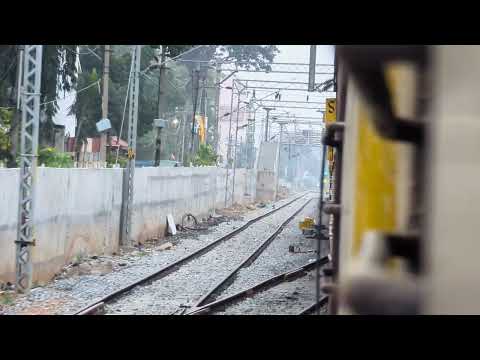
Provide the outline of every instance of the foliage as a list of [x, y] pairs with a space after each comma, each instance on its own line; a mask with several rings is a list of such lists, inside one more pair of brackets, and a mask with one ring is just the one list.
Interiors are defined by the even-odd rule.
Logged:
[[10, 152], [11, 144], [11, 140], [9, 136], [13, 114], [13, 111], [10, 110], [0, 109], [0, 161], [11, 158]]
[[76, 86], [77, 76], [76, 62], [77, 58], [76, 51], [76, 45], [43, 45], [42, 68], [41, 95], [41, 103], [45, 104], [41, 106], [40, 129], [40, 144], [50, 145], [54, 143], [54, 126], [52, 119], [58, 110], [57, 99], [61, 92], [66, 93]]
[[[42, 61], [42, 102], [51, 101], [56, 99], [60, 91], [68, 92], [76, 86], [77, 78], [77, 71], [76, 64], [77, 58], [76, 49], [77, 45], [44, 45]], [[45, 111], [49, 117], [53, 116], [58, 108], [56, 102], [45, 105]]]
[[[41, 102], [48, 103], [41, 106], [40, 145], [47, 146], [54, 144], [54, 126], [52, 119], [58, 110], [56, 101], [57, 96], [75, 89], [82, 89], [98, 81], [102, 73], [103, 61], [103, 45], [44, 45], [43, 52]], [[164, 103], [163, 112], [169, 116], [184, 116], [185, 126], [185, 150], [190, 148], [193, 104], [192, 72], [199, 63], [191, 62], [169, 62], [162, 86]], [[122, 134], [119, 134], [122, 121], [131, 62], [131, 46], [123, 45], [113, 45], [110, 64], [109, 101], [109, 118], [112, 124], [111, 134], [126, 140], [127, 131], [128, 111], [126, 114]], [[197, 48], [183, 56], [182, 59], [208, 61], [216, 58], [241, 61], [240, 67], [269, 70], [269, 64], [278, 52], [277, 46], [269, 45], [211, 45]], [[139, 140], [151, 132], [153, 120], [158, 117], [158, 67], [149, 66], [159, 60], [158, 45], [142, 46], [141, 70], [151, 68], [140, 79], [140, 92], [137, 136]], [[98, 137], [95, 125], [101, 116], [101, 93], [99, 84], [77, 93], [75, 102], [70, 111], [77, 119], [76, 137], [77, 151], [86, 137]], [[0, 45], [0, 106], [16, 107], [17, 74], [17, 45]], [[11, 153], [16, 149], [10, 145], [19, 125], [19, 116], [14, 113], [6, 123], [2, 113], [2, 128], [0, 138], [0, 155], [4, 157], [4, 147]], [[215, 98], [213, 89], [215, 72], [204, 69], [207, 89], [207, 114], [209, 125], [207, 142], [211, 142], [216, 119], [212, 107]], [[182, 138], [182, 129], [164, 129], [162, 139], [162, 155], [179, 154], [179, 144]], [[198, 45], [165, 45], [168, 58], [176, 57]], [[81, 69], [77, 69], [77, 61], [80, 61]], [[6, 136], [10, 137], [9, 141], [1, 140]]]
[[[158, 67], [150, 66], [159, 61], [158, 45], [142, 46], [141, 69], [149, 69], [144, 75], [140, 77], [139, 108], [137, 134], [137, 142], [139, 159], [150, 158], [149, 151], [153, 156], [156, 131], [153, 131], [152, 120], [158, 117]], [[191, 79], [194, 63], [180, 63], [170, 62], [162, 85], [164, 103], [163, 112], [167, 119], [175, 115], [180, 116], [185, 116], [187, 122], [185, 126], [185, 149], [189, 148], [191, 121], [193, 108], [192, 103], [192, 83]], [[114, 45], [110, 61], [109, 108], [109, 118], [112, 124], [110, 134], [119, 136], [122, 120], [131, 62], [131, 54], [132, 46]], [[231, 60], [236, 57], [241, 61], [249, 61], [248, 67], [255, 63], [255, 68], [265, 68], [278, 51], [275, 46], [239, 46], [235, 45], [217, 46], [213, 45], [199, 48], [181, 57], [188, 60], [210, 60], [217, 56], [224, 56]], [[76, 114], [78, 126], [77, 130], [79, 139], [98, 136], [95, 125], [101, 115], [101, 97], [96, 86], [78, 94], [76, 102], [72, 108], [72, 113]], [[78, 75], [77, 87], [82, 88], [99, 79], [93, 75], [102, 73], [102, 61], [96, 57], [89, 55], [87, 50], [80, 46], [80, 57], [83, 73]], [[180, 155], [178, 150], [183, 129], [173, 129], [167, 128], [162, 131], [162, 158], [171, 154]], [[215, 115], [210, 105], [214, 103], [214, 90], [209, 90], [207, 109], [207, 115], [209, 119], [209, 142], [212, 138]], [[175, 57], [197, 45], [165, 45], [168, 58]], [[206, 73], [206, 85], [212, 87], [215, 80], [214, 70]], [[128, 112], [126, 113], [121, 139], [127, 139], [127, 130]], [[91, 45], [90, 47], [101, 49], [101, 45]], [[177, 108], [186, 112], [175, 113]], [[101, 57], [101, 51], [95, 51]]]
[[[75, 132], [77, 151], [81, 148], [82, 141], [91, 136], [97, 133], [95, 124], [100, 119], [101, 113], [101, 99], [98, 86], [91, 86], [91, 87], [77, 94], [75, 103], [72, 106], [70, 112], [75, 113], [77, 120], [77, 128]], [[96, 69], [94, 68], [81, 73], [78, 79], [78, 85], [82, 89], [94, 83], [100, 79]]]
[[[116, 149], [109, 152], [107, 154], [107, 167], [111, 168], [115, 165], [116, 157]], [[127, 157], [119, 153], [118, 161], [118, 165], [122, 168], [125, 168], [127, 164], [128, 160]]]
[[239, 67], [248, 69], [252, 68], [259, 71], [260, 69], [270, 71], [271, 69], [270, 63], [271, 63], [276, 55], [279, 51], [276, 45], [224, 45], [218, 47], [217, 52], [224, 61], [234, 60], [240, 63]]
[[[239, 67], [248, 69], [253, 68], [257, 70], [271, 70], [270, 64], [279, 52], [278, 46], [272, 45], [211, 45], [209, 46], [204, 46], [193, 51], [189, 54], [186, 54], [183, 58], [190, 60], [199, 60], [208, 61], [217, 58], [225, 62], [232, 61], [236, 61], [240, 62]], [[165, 45], [167, 48], [167, 53], [172, 57], [176, 56], [196, 46], [197, 45]], [[158, 47], [158, 45], [152, 45], [152, 47]]]
[[193, 159], [193, 165], [196, 166], [211, 166], [216, 165], [217, 157], [211, 145], [201, 144], [200, 143], [199, 149], [196, 155]]
[[6, 293], [1, 294], [0, 297], [0, 304], [3, 305], [12, 305], [14, 302], [14, 296], [10, 293], [4, 292]]
[[[53, 144], [54, 140], [54, 132], [53, 123], [51, 120], [58, 110], [57, 101], [56, 103], [57, 95], [60, 91], [68, 91], [75, 86], [77, 77], [76, 62], [77, 57], [75, 49], [77, 45], [43, 45], [41, 95], [41, 103], [48, 103], [41, 106], [40, 139], [40, 144]], [[18, 50], [20, 45], [0, 45], [0, 106], [14, 108], [17, 104], [17, 96]], [[13, 116], [11, 120], [9, 133], [10, 141], [17, 133], [15, 129], [19, 128], [20, 116]], [[13, 161], [15, 155], [13, 147], [10, 147], [10, 156]]]
[[58, 152], [55, 148], [49, 147], [45, 147], [39, 151], [38, 166], [44, 164], [46, 167], [65, 168], [73, 167], [73, 160], [68, 153], [64, 153]]

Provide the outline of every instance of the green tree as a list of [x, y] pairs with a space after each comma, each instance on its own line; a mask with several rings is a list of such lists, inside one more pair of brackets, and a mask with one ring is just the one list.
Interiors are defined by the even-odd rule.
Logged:
[[43, 45], [42, 68], [41, 95], [41, 111], [42, 115], [40, 118], [40, 139], [39, 143], [45, 145], [54, 145], [54, 124], [52, 120], [58, 110], [57, 97], [61, 92], [65, 93], [74, 88], [77, 82], [77, 71], [76, 66], [77, 58], [76, 45]]
[[13, 115], [13, 110], [0, 109], [0, 160], [2, 163], [5, 159], [7, 164], [12, 160], [10, 151], [11, 149], [11, 140], [9, 135], [11, 128], [11, 123]]
[[[153, 158], [156, 133], [153, 128], [153, 119], [158, 118], [158, 66], [154, 66], [159, 61], [157, 49], [160, 45], [142, 46], [141, 66], [142, 72], [139, 83], [139, 108], [137, 134], [138, 160]], [[189, 149], [191, 122], [193, 117], [192, 96], [193, 90], [191, 81], [195, 63], [185, 62], [169, 62], [162, 88], [164, 92], [166, 106], [164, 111], [170, 121], [175, 115], [186, 118], [185, 130], [185, 148]], [[109, 118], [112, 124], [111, 134], [126, 139], [127, 130], [128, 112], [125, 118], [122, 134], [119, 134], [121, 126], [131, 62], [131, 54], [132, 46], [114, 45], [110, 65], [109, 100]], [[202, 46], [186, 54], [183, 58], [189, 60], [211, 60], [218, 56], [228, 60], [237, 59], [245, 63], [241, 67], [254, 67], [260, 69], [266, 69], [278, 51], [275, 46], [247, 45], [234, 45], [218, 46]], [[98, 136], [95, 125], [100, 118], [101, 103], [99, 90], [95, 87], [78, 94], [76, 102], [71, 111], [76, 115], [81, 133], [79, 139]], [[81, 89], [94, 81], [92, 73], [102, 74], [102, 60], [88, 53], [86, 48], [80, 47], [80, 60], [83, 73], [78, 75], [77, 88]], [[208, 89], [207, 115], [209, 119], [208, 138], [211, 142], [213, 132], [215, 115], [212, 107], [215, 97], [214, 83], [215, 79], [214, 71], [203, 69]], [[172, 152], [178, 154], [179, 143], [183, 124], [179, 134], [179, 129], [167, 128], [163, 130], [162, 143], [162, 158], [168, 158]], [[196, 45], [166, 45], [168, 57], [174, 57], [194, 47]], [[101, 45], [90, 45], [101, 59]], [[176, 113], [176, 108], [187, 113]], [[94, 109], [87, 110], [87, 106]]]
[[[185, 54], [182, 59], [187, 61], [182, 63], [186, 69], [187, 74], [191, 77], [198, 65], [198, 61], [211, 61], [217, 58], [225, 62], [234, 61], [238, 61], [239, 68], [262, 70], [268, 71], [272, 69], [270, 65], [279, 51], [276, 45], [211, 45], [209, 46], [203, 46]], [[207, 86], [210, 87], [208, 94], [207, 115], [209, 119], [207, 133], [209, 143], [213, 140], [214, 129], [217, 127], [217, 119], [212, 107], [214, 103], [215, 95], [214, 85], [215, 83], [215, 76], [212, 71], [208, 72], [206, 66], [200, 66], [200, 77], [207, 76]], [[194, 89], [191, 80], [185, 87], [184, 92], [185, 103], [183, 107], [187, 112], [187, 118], [185, 142], [185, 150], [190, 148], [193, 111], [193, 101], [192, 96]], [[166, 45], [168, 54], [172, 57], [191, 49], [197, 45]]]
[[[51, 120], [58, 110], [58, 106], [56, 101], [57, 95], [60, 91], [68, 91], [75, 86], [77, 77], [76, 70], [76, 45], [44, 45], [43, 49], [42, 70], [41, 103], [48, 103], [41, 106], [42, 113], [40, 127], [40, 143], [53, 143], [53, 124]], [[18, 60], [17, 54], [20, 45], [0, 45], [0, 106], [15, 109], [17, 98], [16, 94], [17, 84]], [[14, 109], [11, 119], [8, 132], [10, 140], [10, 162], [9, 166], [16, 166], [15, 157], [19, 149], [17, 148], [20, 119], [19, 112]]]
[[[188, 60], [197, 60], [208, 61], [217, 58], [226, 62], [231, 61], [235, 61], [239, 62], [239, 67], [248, 69], [253, 68], [257, 70], [271, 70], [270, 64], [279, 52], [278, 46], [273, 45], [212, 45], [201, 47], [192, 51], [181, 58]], [[197, 46], [195, 45], [165, 45], [167, 48], [167, 54], [171, 57], [177, 56]], [[194, 62], [190, 67], [191, 69], [195, 66]], [[158, 47], [158, 45], [152, 45], [151, 47]]]
[[[72, 106], [70, 112], [75, 114], [77, 119], [77, 127], [75, 133], [75, 151], [78, 152], [86, 138], [96, 133], [96, 122], [100, 119], [101, 111], [101, 98], [99, 95], [99, 86], [92, 86], [79, 93], [77, 93], [76, 100]], [[90, 71], [85, 71], [78, 77], [78, 84], [81, 89], [85, 88], [99, 80], [99, 76], [95, 68]]]

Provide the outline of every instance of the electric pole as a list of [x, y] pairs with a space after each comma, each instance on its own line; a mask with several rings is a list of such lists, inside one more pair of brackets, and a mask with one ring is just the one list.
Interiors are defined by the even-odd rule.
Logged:
[[193, 107], [192, 126], [191, 135], [190, 154], [190, 158], [194, 157], [193, 156], [194, 151], [195, 133], [195, 129], [196, 119], [195, 119], [197, 107], [199, 88], [199, 74], [200, 70], [197, 68], [198, 69], [194, 70], [193, 77], [194, 77], [193, 81], [194, 85], [193, 94]]
[[[296, 157], [295, 164], [293, 168], [294, 173], [293, 175], [294, 179], [297, 179], [298, 173], [299, 159], [300, 161], [299, 154], [297, 144], [297, 122], [295, 119], [294, 124], [294, 151], [296, 155], [297, 153]], [[295, 188], [296, 191], [298, 187], [298, 180], [294, 182], [297, 186]]]
[[16, 292], [29, 292], [32, 282], [32, 247], [35, 246], [34, 227], [35, 194], [36, 190], [36, 178], [39, 134], [40, 100], [43, 45], [26, 45], [24, 51], [24, 62], [18, 66], [23, 66], [22, 111], [21, 144], [20, 180], [17, 227], [15, 277]]
[[280, 132], [279, 149], [277, 160], [277, 169], [276, 184], [276, 188], [275, 197], [277, 201], [278, 199], [278, 190], [279, 186], [280, 170], [280, 160], [282, 148], [283, 134], [283, 128], [286, 124], [288, 122], [283, 121], [281, 122], [279, 121], [280, 128]]
[[239, 120], [239, 116], [240, 110], [239, 112], [240, 104], [240, 100], [242, 91], [238, 90], [237, 107], [236, 122], [235, 141], [234, 150], [233, 171], [233, 175], [232, 196], [232, 206], [234, 202], [235, 181], [236, 171], [237, 146], [238, 132], [239, 128], [238, 126]]
[[291, 135], [292, 134], [288, 133], [288, 155], [287, 174], [287, 178], [289, 182], [290, 182], [292, 178], [291, 159]]
[[183, 113], [183, 120], [182, 133], [182, 137], [181, 154], [181, 161], [182, 165], [184, 165], [184, 161], [185, 143], [185, 128], [187, 120], [187, 116], [186, 113]]
[[121, 245], [131, 245], [133, 240], [131, 234], [131, 226], [133, 202], [133, 184], [135, 168], [136, 146], [138, 111], [139, 84], [141, 51], [142, 45], [135, 45], [132, 58], [133, 65], [132, 72], [132, 86], [129, 95], [128, 135], [128, 161], [126, 169], [124, 185], [124, 192], [123, 197], [125, 200], [122, 206], [122, 230]]
[[224, 206], [227, 207], [228, 191], [229, 168], [230, 165], [229, 162], [231, 155], [231, 132], [232, 120], [233, 112], [234, 90], [234, 81], [232, 81], [232, 85], [231, 89], [232, 91], [231, 96], [231, 100], [229, 118], [229, 125], [228, 138], [226, 166], [226, 173], [225, 194], [225, 199]]
[[[104, 55], [103, 78], [102, 103], [102, 119], [108, 119], [108, 98], [109, 76], [109, 72], [110, 56], [111, 50], [110, 45], [104, 45]], [[108, 130], [101, 134], [100, 143], [100, 161], [106, 162], [107, 158], [107, 152], [106, 150], [107, 146], [107, 142]]]
[[7, 165], [7, 167], [17, 167], [15, 160], [17, 155], [18, 144], [19, 140], [19, 130], [21, 127], [21, 100], [22, 96], [21, 92], [22, 88], [23, 68], [23, 63], [24, 45], [17, 45], [17, 67], [16, 90], [16, 102], [15, 104], [16, 108], [13, 117], [11, 128], [12, 135], [11, 138], [11, 148], [10, 152], [11, 156], [10, 164]]
[[265, 130], [265, 142], [268, 142], [268, 138], [269, 122], [269, 115], [270, 111], [276, 109], [274, 108], [264, 107], [264, 109], [267, 113], [266, 117]]
[[[159, 68], [158, 87], [158, 103], [157, 107], [158, 115], [158, 119], [163, 119], [164, 103], [165, 98], [163, 94], [162, 88], [163, 84], [162, 80], [164, 76], [165, 66], [164, 64], [166, 56], [166, 46], [162, 45], [161, 57], [160, 62]], [[156, 142], [155, 155], [155, 161], [154, 166], [158, 167], [160, 165], [161, 145], [161, 134], [162, 128], [157, 126]]]
[[254, 143], [255, 127], [255, 114], [252, 119], [251, 117], [252, 113], [252, 105], [250, 101], [248, 104], [247, 110], [248, 108], [247, 117], [247, 122], [248, 126], [247, 129], [246, 144], [247, 142], [246, 150], [246, 154], [247, 168], [253, 168], [253, 160], [252, 162], [253, 156]]
[[215, 106], [216, 122], [214, 140], [214, 145], [215, 153], [217, 153], [218, 155], [219, 145], [219, 139], [220, 113], [220, 101], [221, 83], [220, 85], [221, 77], [221, 69], [219, 60], [217, 58], [216, 63], [216, 72], [215, 85], [216, 87]]
[[309, 70], [308, 89], [309, 93], [315, 91], [315, 78], [316, 58], [316, 45], [310, 45], [310, 53]]
[[202, 90], [200, 102], [200, 114], [204, 133], [203, 135], [203, 139], [207, 144], [208, 140], [208, 132], [206, 119], [207, 111], [207, 100], [206, 79], [206, 75], [204, 72], [202, 75]]

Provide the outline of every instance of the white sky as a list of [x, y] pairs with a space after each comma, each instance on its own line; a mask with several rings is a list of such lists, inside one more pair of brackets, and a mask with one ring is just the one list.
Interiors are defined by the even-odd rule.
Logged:
[[[275, 57], [275, 62], [288, 62], [309, 63], [309, 55], [310, 45], [279, 45], [280, 53]], [[334, 58], [334, 47], [331, 45], [317, 45], [317, 59], [316, 63], [319, 64], [327, 63], [329, 64], [333, 64]]]
[[65, 125], [65, 134], [69, 133], [71, 137], [75, 135], [75, 129], [76, 121], [75, 115], [68, 115], [69, 109], [73, 103], [75, 98], [75, 91], [71, 91], [70, 93], [66, 93], [65, 99], [62, 97], [56, 100], [59, 107], [59, 109], [53, 119], [53, 123], [60, 125]]

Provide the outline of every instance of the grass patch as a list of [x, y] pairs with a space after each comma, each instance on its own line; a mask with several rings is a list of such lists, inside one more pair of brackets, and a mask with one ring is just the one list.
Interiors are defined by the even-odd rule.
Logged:
[[74, 263], [80, 264], [81, 263], [87, 259], [87, 254], [83, 252], [81, 252], [76, 255], [75, 255], [74, 259]]
[[0, 304], [5, 305], [12, 305], [14, 302], [14, 296], [10, 293], [2, 293], [4, 294], [0, 294]]

